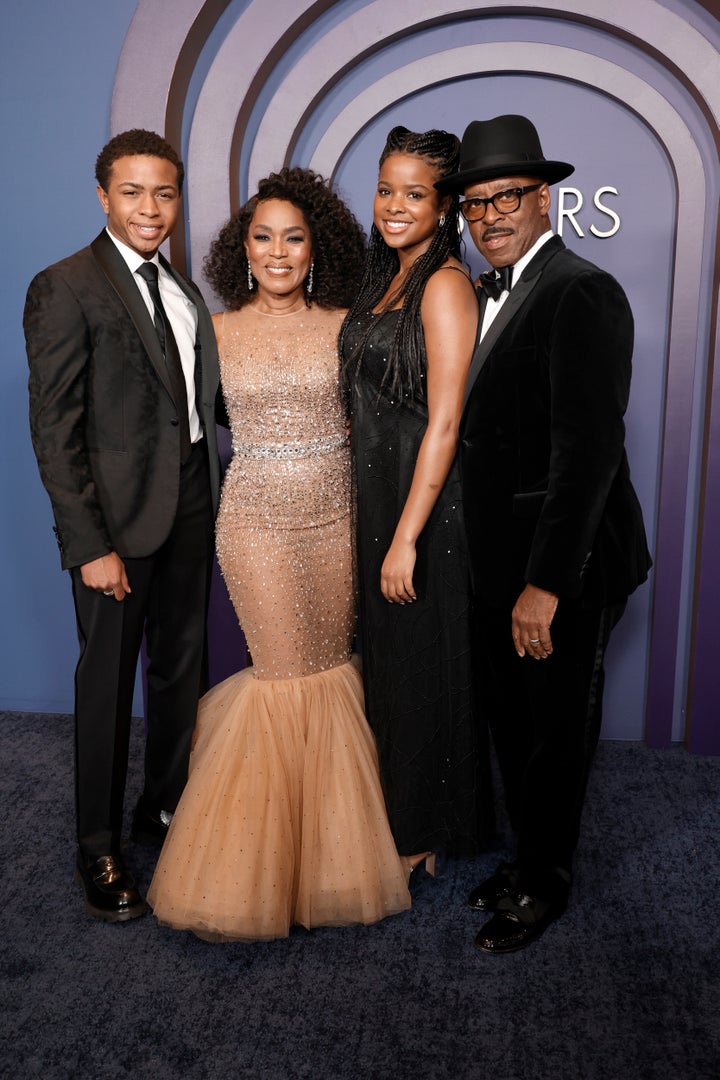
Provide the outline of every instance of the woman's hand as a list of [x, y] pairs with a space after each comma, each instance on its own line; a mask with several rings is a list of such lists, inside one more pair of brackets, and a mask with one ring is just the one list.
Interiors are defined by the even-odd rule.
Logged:
[[415, 600], [416, 596], [413, 584], [413, 576], [416, 558], [416, 549], [414, 543], [395, 538], [391, 544], [381, 568], [381, 591], [385, 599], [392, 603], [404, 604]]
[[426, 284], [421, 305], [421, 314], [427, 358], [427, 393], [428, 423], [420, 444], [414, 467], [412, 482], [390, 546], [381, 569], [381, 590], [385, 599], [392, 603], [404, 604], [416, 600], [413, 581], [416, 559], [416, 542], [427, 522], [441, 492], [455, 456], [465, 383], [472, 356], [478, 319], [478, 304], [474, 290], [466, 274], [438, 270]]

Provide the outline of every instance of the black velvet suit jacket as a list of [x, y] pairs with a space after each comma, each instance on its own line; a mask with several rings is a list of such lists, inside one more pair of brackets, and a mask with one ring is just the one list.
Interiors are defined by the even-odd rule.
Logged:
[[460, 460], [473, 581], [477, 594], [493, 605], [513, 604], [526, 582], [592, 606], [622, 601], [647, 577], [650, 561], [639, 503], [632, 485], [624, 446], [624, 417], [630, 389], [633, 321], [625, 294], [613, 277], [569, 251], [557, 236], [546, 243], [528, 265], [475, 352], [469, 375], [460, 433]]
[[[128, 267], [105, 230], [89, 246], [38, 274], [29, 286], [24, 321], [30, 372], [30, 420], [32, 437], [43, 481], [50, 494], [64, 569], [82, 564], [114, 550], [122, 557], [144, 557], [159, 549], [170, 531], [177, 505], [180, 471], [180, 441], [176, 410], [164, 371], [164, 361], [152, 320]], [[219, 378], [216, 343], [208, 310], [196, 286], [161, 260], [197, 309], [196, 370], [196, 404], [208, 447], [213, 504], [217, 507], [219, 476], [214, 410]]]

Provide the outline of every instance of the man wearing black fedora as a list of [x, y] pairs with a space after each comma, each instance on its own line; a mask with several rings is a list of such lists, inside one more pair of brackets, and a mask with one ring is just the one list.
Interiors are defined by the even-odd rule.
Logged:
[[435, 184], [442, 191], [465, 195], [461, 207], [473, 241], [492, 269], [479, 280], [481, 331], [469, 373], [460, 432], [460, 460], [473, 583], [476, 662], [479, 695], [492, 731], [510, 820], [517, 837], [516, 855], [470, 893], [469, 904], [493, 915], [476, 936], [476, 946], [490, 953], [512, 952], [534, 941], [566, 907], [587, 779], [600, 730], [605, 648], [630, 594], [646, 578], [651, 563], [639, 504], [629, 476], [623, 419], [630, 389], [633, 319], [625, 294], [613, 277], [570, 251], [550, 229], [550, 185], [573, 173], [571, 164], [544, 159], [536, 128], [526, 117], [510, 115], [471, 123], [463, 135], [459, 171]]

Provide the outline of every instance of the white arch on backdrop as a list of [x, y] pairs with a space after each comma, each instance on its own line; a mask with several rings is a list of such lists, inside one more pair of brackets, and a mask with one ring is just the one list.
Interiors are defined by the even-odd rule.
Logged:
[[[268, 20], [266, 0], [253, 0], [237, 18], [215, 56], [199, 94], [191, 128], [188, 157], [190, 219], [189, 250], [204, 253], [212, 236], [231, 211], [228, 180], [233, 137], [239, 109], [266, 58], [294, 23], [308, 13], [306, 0], [283, 0]], [[407, 13], [383, 0], [374, 0], [329, 29], [291, 68], [268, 105], [255, 137], [248, 170], [250, 186], [284, 159], [286, 148], [297, 134], [303, 117], [340, 71], [349, 68], [362, 53], [399, 34], [406, 35], [434, 21], [480, 15], [486, 7], [495, 15], [526, 11], [526, 0], [506, 0], [501, 6], [481, 0], [469, 12], [462, 0], [433, 0], [414, 26], [407, 26]], [[163, 132], [170, 88], [177, 56], [197, 19], [209, 5], [208, 0], [175, 0], [169, 26], [165, 0], [139, 0], [120, 58], [114, 93], [111, 119], [113, 132], [140, 124]], [[717, 78], [717, 54], [711, 44], [683, 19], [654, 0], [606, 0], [599, 17], [597, 0], [553, 0], [552, 8], [534, 7], [531, 15], [580, 17], [605, 24], [608, 30], [636, 36], [691, 76], [715, 117], [720, 121], [720, 82]], [[475, 52], [475, 69], [497, 70], [494, 57], [487, 58], [487, 46], [470, 46]], [[557, 65], [544, 68], [544, 74], [575, 78]], [[157, 49], [155, 36], [159, 25], [163, 26], [163, 50]], [[516, 62], [503, 50], [505, 70], [511, 70]], [[599, 59], [582, 53], [583, 68]], [[433, 57], [433, 84], [441, 80], [436, 77], [437, 53]], [[614, 87], [588, 82], [609, 94]], [[538, 70], [526, 60], [524, 70]], [[555, 47], [531, 45], [532, 50]], [[589, 81], [579, 71], [579, 82]]]
[[[202, 184], [207, 184], [211, 174], [212, 186], [209, 192], [202, 186], [203, 198], [193, 210], [193, 219], [200, 233], [210, 238], [231, 212], [227, 179], [230, 165], [233, 136], [239, 110], [267, 57], [292, 25], [306, 13], [308, 6], [306, 0], [284, 0], [269, 20], [266, 1], [255, 0], [240, 15], [220, 47], [207, 75], [196, 105], [190, 136], [188, 158], [188, 173], [196, 164], [202, 175]], [[191, 227], [191, 249], [193, 231]]]
[[699, 310], [702, 279], [700, 253], [705, 243], [706, 182], [701, 156], [689, 129], [675, 108], [657, 91], [635, 75], [607, 60], [564, 47], [522, 42], [503, 42], [502, 61], [497, 60], [497, 49], [491, 44], [462, 47], [434, 55], [432, 77], [429, 81], [427, 64], [420, 59], [376, 81], [343, 109], [328, 126], [308, 164], [323, 175], [332, 175], [345, 152], [358, 134], [382, 109], [404, 97], [442, 82], [476, 75], [479, 69], [484, 76], [508, 72], [541, 74], [567, 79], [602, 91], [636, 112], [661, 140], [676, 172], [678, 195], [676, 234], [683, 238], [676, 251], [675, 274], [682, 277], [684, 288], [673, 293], [669, 350], [668, 395], [672, 397], [675, 414], [689, 424], [692, 405], [692, 387], [685, 378], [676, 380], [672, 358], [697, 357]]
[[[485, 0], [469, 11], [460, 0], [434, 0], [414, 26], [407, 26], [407, 12], [398, 5], [391, 7], [383, 0], [374, 0], [333, 27], [295, 63], [273, 95], [260, 122], [249, 161], [248, 184], [252, 190], [260, 177], [279, 165], [313, 103], [324, 96], [338, 73], [351, 67], [360, 55], [398, 35], [407, 35], [439, 19], [462, 18], [482, 14], [483, 8], [491, 9], [494, 16], [526, 10], [526, 0], [507, 0], [501, 7]], [[196, 104], [189, 145], [188, 168], [193, 187], [202, 191], [203, 199], [193, 206], [189, 240], [191, 250], [206, 249], [208, 241], [231, 212], [226, 169], [230, 163], [233, 138], [240, 104], [265, 55], [295, 20], [304, 6], [291, 0], [283, 4], [280, 20], [269, 29], [267, 17], [259, 14], [261, 0], [254, 0], [233, 25], [209, 70]], [[717, 78], [717, 54], [708, 41], [688, 23], [653, 0], [633, 0], [633, 4], [606, 2], [599, 17], [597, 0], [555, 0], [551, 9], [533, 8], [531, 15], [581, 17], [605, 24], [610, 32], [635, 35], [691, 76], [716, 117], [720, 118], [720, 89]], [[513, 62], [507, 57], [508, 70]]]
[[[290, 27], [308, 12], [306, 0], [283, 0], [268, 20], [266, 0], [252, 0], [230, 29], [210, 67], [199, 96], [191, 128], [188, 163], [192, 185], [204, 195], [193, 208], [190, 235], [191, 250], [204, 246], [231, 211], [227, 180], [237, 113], [264, 61]], [[526, 0], [507, 0], [501, 5], [482, 0], [469, 10], [461, 0], [433, 0], [414, 26], [407, 27], [407, 13], [383, 0], [373, 0], [332, 28], [292, 67], [268, 105], [254, 141], [249, 170], [250, 185], [281, 161], [304, 115], [338, 72], [352, 65], [360, 54], [399, 34], [406, 35], [436, 20], [481, 15], [485, 7], [495, 15], [526, 11]], [[177, 59], [194, 23], [210, 5], [207, 0], [174, 0], [172, 21], [167, 19], [166, 0], [139, 0], [120, 58], [112, 103], [111, 125], [113, 133], [140, 124], [163, 132], [170, 88]], [[610, 32], [634, 35], [689, 75], [715, 117], [720, 123], [720, 81], [717, 77], [717, 52], [701, 33], [656, 0], [606, 0], [599, 15], [597, 0], [553, 0], [552, 8], [534, 7], [531, 15], [580, 17], [605, 24]], [[156, 48], [156, 32], [162, 26], [163, 50]]]
[[[209, 5], [207, 0], [173, 0], [173, 19], [167, 19], [167, 0], [139, 0], [119, 60], [112, 103], [111, 124], [112, 133], [140, 124], [162, 132], [168, 95], [178, 55], [197, 19]], [[535, 6], [527, 13], [537, 15], [579, 17], [607, 25], [609, 30], [636, 36], [691, 77], [716, 119], [720, 122], [720, 87], [717, 75], [717, 54], [711, 44], [681, 17], [655, 0], [553, 0], [552, 6]], [[319, 73], [327, 72], [330, 57], [334, 71], [348, 62], [345, 49], [335, 52], [350, 31], [353, 47], [349, 60], [395, 33], [408, 32], [406, 12], [394, 14], [385, 0], [375, 0], [330, 30], [294, 70], [283, 88], [284, 101], [296, 111], [297, 101], [307, 102], [323, 89], [316, 84]], [[308, 11], [307, 0], [287, 0], [275, 5], [272, 21], [267, 18], [267, 0], [251, 0], [225, 41], [232, 42], [231, 66], [241, 69], [237, 88], [248, 87], [259, 68], [259, 63], [294, 23]], [[429, 2], [417, 27], [444, 16], [472, 17], [490, 8], [494, 16], [528, 9], [527, 0], [506, 0], [501, 4], [479, 0], [470, 8], [460, 0], [437, 0]], [[157, 35], [161, 27], [163, 48], [158, 50]]]
[[[111, 112], [111, 129], [112, 135], [137, 126], [162, 133], [165, 131], [166, 111], [170, 89], [178, 58], [191, 29], [204, 5], [200, 0], [173, 0], [172, 18], [168, 18], [167, 0], [139, 0], [120, 55], [113, 93]], [[162, 48], [156, 44], [162, 27]]]
[[[405, 30], [408, 17], [400, 4], [390, 9], [385, 0], [375, 0], [330, 30], [321, 40], [307, 50], [289, 72], [265, 111], [256, 136], [249, 167], [249, 186], [252, 190], [259, 179], [282, 158], [295, 133], [298, 122], [307, 108], [326, 91], [329, 70], [334, 73], [349, 67], [362, 52]], [[691, 72], [696, 85], [720, 120], [720, 84], [717, 54], [708, 41], [678, 16], [650, 0], [598, 4], [598, 0], [555, 0], [546, 13], [541, 6], [528, 11], [529, 17], [547, 14], [556, 17], [560, 12], [588, 17], [613, 29], [636, 35], [665, 55], [683, 71]], [[506, 0], [500, 10], [489, 2], [477, 3], [472, 13], [454, 0], [437, 0], [430, 7], [432, 16], [482, 14], [483, 7], [492, 7], [492, 15], [497, 16], [528, 8], [527, 0]], [[433, 52], [431, 76], [435, 83], [435, 56]], [[425, 20], [418, 19], [414, 29], [419, 29]], [[478, 61], [475, 73], [485, 70]], [[491, 70], [498, 70], [496, 56]], [[507, 69], [515, 67], [510, 59]]]
[[492, 44], [464, 46], [433, 55], [433, 67], [429, 78], [427, 62], [423, 59], [404, 66], [379, 79], [354, 98], [328, 125], [311, 158], [310, 167], [326, 175], [333, 175], [341, 158], [360, 132], [382, 111], [402, 98], [440, 84], [465, 77], [482, 77], [505, 74], [537, 74], [571, 81], [598, 90], [636, 112], [644, 120], [650, 120], [653, 130], [664, 142], [672, 161], [677, 163], [679, 181], [691, 188], [694, 201], [702, 193], [700, 218], [704, 217], [705, 177], [696, 175], [702, 166], [701, 157], [689, 129], [676, 110], [662, 95], [641, 79], [614, 63], [591, 54], [562, 46], [503, 41], [503, 59], [498, 63], [496, 46]]

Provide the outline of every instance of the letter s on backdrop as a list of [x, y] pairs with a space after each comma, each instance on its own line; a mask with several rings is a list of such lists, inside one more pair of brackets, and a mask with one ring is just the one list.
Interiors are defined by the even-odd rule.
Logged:
[[593, 201], [596, 208], [609, 217], [613, 223], [611, 229], [604, 231], [599, 230], [593, 225], [590, 226], [590, 232], [595, 236], [599, 238], [607, 238], [613, 236], [619, 229], [621, 224], [619, 215], [615, 211], [604, 205], [601, 201], [601, 196], [606, 193], [616, 196], [620, 193], [615, 187], [610, 186], [606, 186], [598, 189], [595, 193]]

